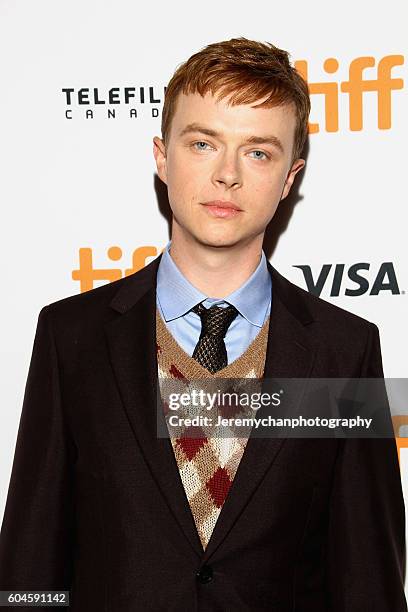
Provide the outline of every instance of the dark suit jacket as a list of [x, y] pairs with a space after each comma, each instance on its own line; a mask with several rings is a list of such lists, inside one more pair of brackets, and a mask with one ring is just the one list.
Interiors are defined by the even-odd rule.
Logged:
[[[272, 611], [279, 612], [406, 612], [403, 588], [404, 508], [394, 439], [250, 439], [207, 549], [203, 554], [169, 440], [156, 437], [157, 363], [155, 349], [155, 299], [158, 258], [138, 273], [105, 286], [49, 304], [40, 313], [26, 388], [0, 543], [0, 589], [71, 590], [71, 611], [91, 612], [172, 611], [177, 612]], [[268, 263], [273, 283], [273, 302], [264, 377], [382, 377], [382, 369], [378, 330], [373, 324], [321, 300], [288, 282]]]

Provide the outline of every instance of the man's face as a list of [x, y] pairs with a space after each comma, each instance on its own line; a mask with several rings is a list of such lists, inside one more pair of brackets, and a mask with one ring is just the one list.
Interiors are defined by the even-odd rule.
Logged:
[[160, 138], [154, 137], [154, 151], [159, 177], [167, 184], [169, 201], [173, 214], [173, 226], [172, 239], [182, 233], [186, 240], [192, 240], [208, 247], [229, 247], [248, 244], [263, 239], [264, 232], [280, 201], [288, 194], [296, 174], [304, 165], [304, 160], [299, 159], [292, 162], [293, 145], [296, 119], [292, 105], [272, 108], [253, 108], [249, 105], [228, 106], [228, 98], [217, 101], [209, 92], [203, 97], [197, 94], [179, 95], [168, 138], [165, 146]]

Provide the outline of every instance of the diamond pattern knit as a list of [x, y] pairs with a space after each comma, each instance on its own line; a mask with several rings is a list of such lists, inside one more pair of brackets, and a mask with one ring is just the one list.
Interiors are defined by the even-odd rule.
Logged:
[[[230, 437], [224, 438], [207, 435], [203, 428], [196, 428], [193, 438], [190, 428], [190, 437], [182, 436], [171, 436], [170, 438], [181, 479], [203, 549], [206, 549], [218, 518], [232, 484], [247, 443], [248, 437]], [[212, 374], [184, 351], [169, 332], [158, 310], [156, 310], [156, 342], [159, 384], [161, 388], [165, 380], [176, 379], [185, 383], [188, 390], [190, 381], [208, 379], [225, 378], [232, 379], [255, 378], [259, 379], [263, 377], [269, 326], [269, 316], [265, 321], [259, 333], [242, 355], [224, 368]], [[163, 403], [165, 414], [169, 408]]]

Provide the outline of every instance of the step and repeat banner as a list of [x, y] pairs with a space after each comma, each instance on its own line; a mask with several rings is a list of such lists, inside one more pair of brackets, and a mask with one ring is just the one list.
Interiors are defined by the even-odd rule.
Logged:
[[[208, 43], [241, 36], [272, 43], [290, 52], [292, 61], [309, 82], [312, 104], [305, 168], [288, 199], [282, 202], [266, 236], [265, 249], [272, 264], [294, 283], [379, 325], [385, 375], [391, 378], [408, 377], [407, 342], [408, 286], [406, 176], [407, 95], [408, 9], [404, 0], [390, 0], [387, 4], [347, 1], [329, 8], [324, 0], [311, 3], [225, 2], [210, 0], [202, 3], [109, 1], [0, 0], [1, 99], [0, 108], [2, 294], [0, 323], [2, 371], [0, 429], [0, 518], [3, 514], [25, 384], [38, 314], [43, 305], [134, 273], [158, 255], [169, 240], [169, 215], [165, 189], [155, 173], [152, 138], [159, 134], [165, 87], [177, 65]], [[405, 497], [408, 501], [408, 448], [400, 438], [400, 461]]]

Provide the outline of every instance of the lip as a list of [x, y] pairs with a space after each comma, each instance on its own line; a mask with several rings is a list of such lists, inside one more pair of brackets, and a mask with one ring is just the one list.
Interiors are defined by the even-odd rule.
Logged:
[[229, 201], [219, 200], [202, 203], [208, 215], [220, 219], [230, 219], [234, 218], [239, 215], [242, 210], [234, 203]]
[[242, 210], [234, 203], [229, 201], [220, 200], [217, 200], [213, 201], [203, 202], [203, 205], [213, 207], [228, 209], [232, 209], [238, 211]]

